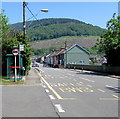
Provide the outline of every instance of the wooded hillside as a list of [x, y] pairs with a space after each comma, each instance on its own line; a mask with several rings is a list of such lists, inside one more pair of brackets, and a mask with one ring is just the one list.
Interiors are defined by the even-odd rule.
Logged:
[[[101, 28], [100, 27], [91, 25], [92, 24], [87, 24], [84, 22], [78, 20], [65, 18], [50, 18], [48, 19], [44, 19], [33, 21], [28, 21], [27, 24], [27, 33], [31, 40], [32, 41], [43, 40], [48, 39], [52, 39], [57, 38], [63, 36], [99, 36], [106, 30]], [[21, 23], [16, 23], [18, 24], [14, 24], [10, 27], [13, 29], [22, 31], [23, 29], [23, 24]]]

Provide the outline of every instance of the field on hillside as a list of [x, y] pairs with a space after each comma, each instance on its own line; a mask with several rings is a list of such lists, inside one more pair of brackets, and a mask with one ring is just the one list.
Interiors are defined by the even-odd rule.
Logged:
[[94, 36], [83, 37], [75, 36], [65, 36], [67, 37], [62, 37], [54, 39], [48, 40], [43, 40], [39, 41], [31, 42], [31, 47], [34, 49], [39, 49], [46, 48], [57, 47], [58, 48], [65, 47], [65, 40], [67, 43], [67, 47], [72, 46], [70, 45], [78, 44], [83, 47], [87, 48], [91, 48], [92, 47], [96, 44], [97, 40], [98, 37]]

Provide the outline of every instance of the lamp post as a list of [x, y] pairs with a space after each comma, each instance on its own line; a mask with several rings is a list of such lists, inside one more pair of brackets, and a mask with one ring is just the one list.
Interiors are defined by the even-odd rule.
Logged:
[[66, 55], [66, 60], [65, 69], [67, 66], [67, 41], [65, 41], [65, 45]]
[[[23, 5], [23, 37], [25, 41], [26, 33], [26, 8], [27, 4], [24, 0]], [[42, 9], [39, 11], [44, 12], [48, 12], [48, 9]], [[35, 17], [37, 15], [31, 14]]]
[[26, 31], [26, 2], [24, 0], [23, 5], [23, 37], [25, 41]]
[[[33, 16], [35, 19], [35, 16], [30, 10], [27, 6], [27, 2], [26, 4], [25, 0], [23, 2], [23, 38], [25, 41], [26, 37], [26, 6], [30, 12]], [[39, 11], [44, 12], [48, 12], [48, 9], [42, 9]], [[20, 62], [20, 53], [19, 55], [19, 64]], [[36, 14], [36, 16], [37, 16], [37, 15]], [[20, 64], [19, 65], [20, 67]]]

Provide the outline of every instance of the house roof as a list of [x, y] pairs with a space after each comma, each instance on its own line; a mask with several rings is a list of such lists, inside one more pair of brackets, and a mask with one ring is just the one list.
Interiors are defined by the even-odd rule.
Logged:
[[72, 46], [63, 52], [65, 53], [69, 51], [73, 48], [77, 46], [77, 47], [81, 49], [88, 54], [89, 54], [91, 53], [84, 48], [77, 44], [76, 44]]
[[58, 55], [63, 54], [65, 50], [66, 49], [64, 49], [60, 50], [57, 54]]
[[64, 49], [55, 51], [52, 53], [45, 56], [47, 57], [51, 57], [56, 56], [62, 54], [63, 54], [69, 51], [73, 48], [77, 46], [77, 47], [81, 49], [88, 54], [90, 54], [90, 52], [89, 52], [84, 48], [80, 46], [77, 44], [76, 44], [72, 46], [67, 49], [68, 50]]
[[49, 54], [47, 55], [45, 56], [48, 57], [51, 55]]
[[59, 50], [55, 51], [50, 55], [52, 56], [56, 56], [58, 53], [59, 52], [61, 51]]

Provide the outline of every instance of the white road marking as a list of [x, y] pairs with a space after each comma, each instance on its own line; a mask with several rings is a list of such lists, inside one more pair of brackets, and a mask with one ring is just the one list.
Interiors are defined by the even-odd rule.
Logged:
[[44, 88], [47, 88], [45, 87], [47, 86], [43, 85]]
[[72, 80], [76, 81], [78, 80], [74, 79]]
[[120, 80], [114, 77], [105, 77], [111, 79], [119, 81], [117, 80]]
[[105, 91], [101, 89], [97, 89], [98, 91], [105, 92]]
[[51, 92], [47, 89], [44, 90], [48, 93]]
[[91, 80], [81, 77], [80, 76], [81, 79], [92, 82], [96, 82], [92, 80]]
[[55, 100], [55, 97], [53, 95], [49, 95], [49, 96], [51, 100]]
[[45, 72], [43, 70], [39, 68], [40, 71], [43, 72]]
[[88, 87], [92, 87], [92, 85], [87, 85]]
[[106, 85], [106, 87], [115, 89], [119, 91], [120, 91], [120, 89], [119, 88], [108, 85]]
[[74, 86], [73, 82], [72, 84], [71, 82], [70, 85]]
[[74, 75], [72, 74], [67, 74], [69, 75], [74, 77]]
[[108, 87], [114, 88], [112, 87], [114, 86], [107, 85], [105, 86]]
[[65, 110], [63, 110], [60, 104], [55, 104], [55, 106], [59, 112], [65, 112]]

